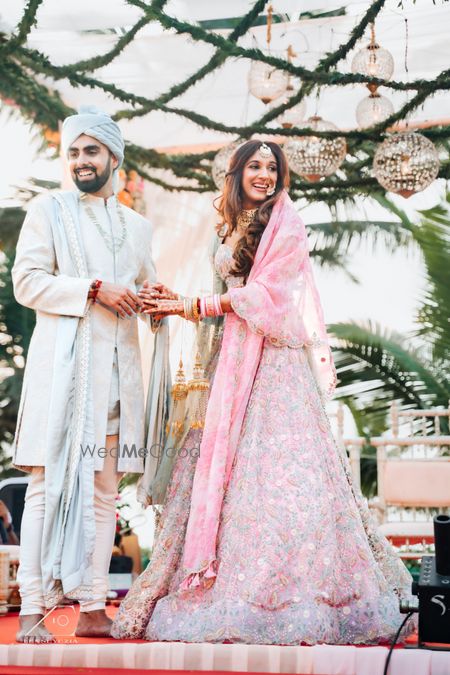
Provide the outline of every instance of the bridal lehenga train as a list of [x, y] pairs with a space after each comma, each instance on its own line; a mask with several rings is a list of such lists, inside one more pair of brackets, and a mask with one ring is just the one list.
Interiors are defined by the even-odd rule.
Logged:
[[[304, 350], [273, 346], [266, 340], [248, 404], [231, 475], [223, 503], [217, 541], [218, 574], [213, 585], [179, 590], [184, 575], [181, 562], [197, 453], [202, 431], [193, 429], [185, 440], [186, 451], [177, 460], [166, 496], [151, 561], [124, 599], [112, 628], [114, 638], [143, 638], [156, 641], [233, 642], [285, 645], [327, 643], [339, 644], [374, 643], [391, 639], [402, 621], [399, 611], [399, 596], [410, 596], [411, 577], [387, 541], [377, 533], [364, 499], [353, 486], [346, 456], [337, 447]], [[231, 251], [222, 245], [216, 254], [216, 265], [222, 277], [230, 284], [227, 272], [231, 264]]]

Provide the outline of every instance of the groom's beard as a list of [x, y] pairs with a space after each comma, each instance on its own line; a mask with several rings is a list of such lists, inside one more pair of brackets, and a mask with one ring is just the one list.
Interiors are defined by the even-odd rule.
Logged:
[[[106, 168], [101, 174], [97, 174], [97, 170], [91, 166], [86, 166], [74, 171], [74, 182], [79, 190], [86, 193], [96, 193], [104, 186], [110, 177], [111, 173], [111, 158], [109, 158]], [[82, 180], [78, 178], [78, 172], [86, 169], [89, 169], [95, 174], [94, 177], [88, 180]]]

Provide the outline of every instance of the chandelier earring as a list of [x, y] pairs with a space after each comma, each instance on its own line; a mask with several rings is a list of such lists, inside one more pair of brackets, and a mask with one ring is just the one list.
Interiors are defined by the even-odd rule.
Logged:
[[269, 196], [273, 196], [276, 190], [276, 188], [275, 184], [272, 184], [270, 188], [267, 190], [266, 195]]

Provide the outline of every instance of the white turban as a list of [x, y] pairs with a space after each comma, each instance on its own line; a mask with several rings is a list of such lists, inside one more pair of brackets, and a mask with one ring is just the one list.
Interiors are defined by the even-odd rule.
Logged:
[[118, 161], [118, 168], [122, 165], [124, 157], [124, 142], [121, 130], [117, 123], [106, 113], [98, 109], [94, 106], [82, 106], [78, 114], [70, 116], [65, 119], [62, 127], [61, 142], [63, 151], [65, 155], [72, 144], [80, 135], [85, 134], [94, 138], [109, 148]]

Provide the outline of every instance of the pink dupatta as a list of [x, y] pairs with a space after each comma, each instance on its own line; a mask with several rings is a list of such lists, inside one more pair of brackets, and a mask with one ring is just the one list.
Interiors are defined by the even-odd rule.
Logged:
[[184, 578], [179, 588], [184, 590], [201, 585], [211, 586], [217, 574], [216, 542], [224, 493], [228, 484], [245, 413], [260, 359], [265, 339], [279, 347], [306, 348], [311, 367], [322, 397], [331, 397], [337, 382], [319, 298], [314, 282], [308, 250], [307, 235], [304, 225], [287, 193], [283, 192], [274, 207], [268, 224], [262, 236], [247, 283], [244, 287], [229, 289], [234, 313], [227, 313], [220, 355], [208, 404], [203, 435], [195, 473], [183, 557]]

